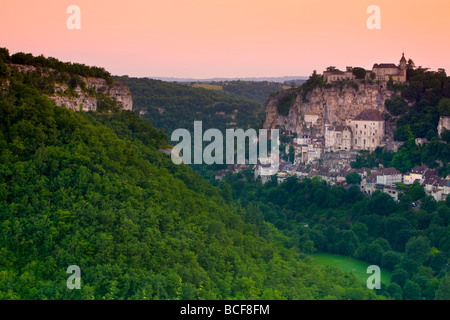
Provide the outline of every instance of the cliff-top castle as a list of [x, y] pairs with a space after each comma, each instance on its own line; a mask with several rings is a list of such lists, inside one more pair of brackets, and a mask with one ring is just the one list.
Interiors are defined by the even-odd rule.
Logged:
[[[371, 70], [366, 70], [366, 79], [385, 81], [389, 81], [391, 77], [394, 82], [406, 82], [407, 63], [403, 53], [398, 66], [393, 63], [386, 63], [374, 64]], [[345, 71], [341, 71], [333, 67], [328, 67], [326, 71], [323, 72], [324, 82], [332, 82], [346, 80], [353, 80], [357, 77], [353, 73], [353, 67], [347, 66]]]

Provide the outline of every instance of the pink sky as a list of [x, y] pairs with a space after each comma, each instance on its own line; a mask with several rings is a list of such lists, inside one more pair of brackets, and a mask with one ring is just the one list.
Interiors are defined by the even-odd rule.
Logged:
[[[20, 51], [56, 57], [61, 60], [102, 66], [113, 74], [143, 77], [190, 77], [194, 78], [310, 75], [315, 68], [320, 72], [330, 65], [343, 69], [347, 66], [359, 66], [369, 69], [375, 63], [389, 62], [398, 63], [403, 49], [407, 58], [412, 58], [416, 64], [436, 70], [441, 66], [450, 72], [450, 20], [450, 0], [338, 0], [145, 0], [110, 1], [102, 0], [2, 0], [0, 15], [0, 46], [6, 47], [13, 53]], [[66, 26], [67, 15], [66, 10], [71, 3], [81, 7], [81, 30], [69, 30]], [[368, 5], [379, 5], [381, 12], [381, 30], [369, 30], [366, 25]]]

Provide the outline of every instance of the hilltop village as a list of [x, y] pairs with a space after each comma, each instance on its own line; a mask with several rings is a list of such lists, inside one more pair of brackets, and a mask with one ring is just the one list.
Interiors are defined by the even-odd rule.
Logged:
[[[423, 186], [427, 195], [433, 196], [436, 201], [445, 200], [450, 190], [450, 180], [441, 178], [438, 171], [430, 169], [425, 166], [419, 166], [404, 174], [393, 168], [382, 168], [373, 169], [369, 168], [355, 169], [349, 164], [356, 159], [360, 151], [373, 151], [379, 147], [384, 147], [389, 144], [395, 145], [395, 141], [386, 134], [386, 122], [380, 109], [384, 107], [384, 100], [373, 104], [373, 108], [366, 104], [355, 116], [348, 118], [341, 117], [340, 121], [333, 121], [329, 115], [330, 111], [325, 108], [323, 113], [313, 111], [297, 112], [300, 116], [300, 121], [294, 122], [291, 118], [297, 115], [291, 112], [285, 117], [278, 115], [276, 120], [264, 127], [268, 129], [274, 128], [280, 130], [281, 152], [281, 162], [278, 169], [274, 167], [267, 161], [261, 158], [257, 165], [253, 165], [255, 179], [260, 178], [264, 184], [275, 175], [278, 183], [285, 181], [288, 177], [296, 176], [300, 181], [305, 178], [312, 178], [318, 176], [331, 185], [345, 185], [347, 175], [355, 171], [361, 178], [359, 184], [360, 190], [368, 195], [380, 189], [390, 195], [397, 201], [404, 188], [398, 187], [417, 183]], [[376, 82], [380, 89], [386, 88], [388, 81], [402, 83], [407, 81], [407, 63], [403, 53], [398, 65], [391, 63], [374, 64], [372, 70], [359, 70], [358, 78]], [[333, 67], [328, 67], [323, 73], [324, 82], [330, 84], [345, 80], [352, 81], [356, 79], [353, 67], [346, 67], [346, 71], [341, 71]], [[250, 165], [229, 165], [227, 169], [217, 172], [216, 179], [222, 179], [228, 172], [239, 172]], [[440, 126], [446, 128], [450, 127], [441, 120]], [[416, 144], [422, 144], [424, 139], [416, 139]], [[443, 129], [438, 127], [439, 134]]]

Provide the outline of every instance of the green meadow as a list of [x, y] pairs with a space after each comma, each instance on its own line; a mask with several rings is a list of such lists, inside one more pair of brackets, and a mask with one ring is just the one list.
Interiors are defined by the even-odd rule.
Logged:
[[223, 87], [221, 85], [209, 84], [193, 84], [192, 87], [198, 88], [202, 88], [210, 90], [214, 90], [223, 91]]
[[[360, 260], [345, 256], [341, 255], [325, 253], [317, 253], [311, 255], [312, 260], [315, 265], [328, 266], [332, 266], [337, 268], [345, 272], [349, 272], [355, 275], [358, 280], [366, 284], [367, 278], [371, 275], [366, 272], [367, 268], [370, 264]], [[392, 273], [388, 271], [381, 268], [381, 283], [388, 285], [391, 281]]]

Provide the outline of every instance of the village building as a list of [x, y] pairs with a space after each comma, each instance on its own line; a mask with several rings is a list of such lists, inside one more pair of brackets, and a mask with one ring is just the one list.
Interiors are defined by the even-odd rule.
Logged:
[[[372, 72], [375, 76], [374, 80], [383, 81], [388, 81], [392, 78], [392, 81], [401, 83], [406, 82], [407, 78], [407, 62], [405, 57], [403, 53], [398, 65], [391, 63], [386, 63], [374, 64], [371, 71], [366, 69], [366, 80], [371, 79]], [[338, 81], [349, 80], [353, 80], [356, 78], [353, 74], [353, 67], [347, 66], [345, 71], [341, 71], [335, 67], [328, 67], [326, 71], [323, 72], [324, 81], [329, 83]]]
[[415, 166], [411, 171], [407, 172], [403, 175], [403, 183], [406, 184], [412, 184], [417, 180], [420, 184], [421, 182], [422, 184], [424, 175], [427, 170], [427, 167], [425, 166]]
[[296, 137], [298, 138], [294, 138], [294, 143], [296, 143], [300, 145], [306, 145], [311, 143], [311, 136], [306, 134], [301, 134]]
[[379, 171], [376, 182], [379, 185], [385, 185], [390, 186], [395, 185], [395, 183], [403, 182], [402, 181], [402, 175], [397, 169], [393, 168], [384, 168], [380, 170]]
[[312, 126], [316, 125], [316, 124], [319, 119], [320, 118], [318, 114], [311, 112], [307, 113], [305, 113], [304, 117], [304, 121], [306, 125], [307, 129], [308, 128]]
[[325, 147], [327, 151], [350, 150], [365, 150], [374, 151], [378, 146], [383, 146], [383, 142], [385, 129], [385, 122], [380, 112], [373, 109], [366, 109], [352, 119], [347, 121], [347, 125], [345, 126], [340, 125], [334, 126], [327, 124], [325, 126]]
[[351, 144], [352, 140], [352, 132], [350, 126], [341, 126], [343, 125], [331, 126], [327, 124], [325, 126], [325, 148], [330, 151], [346, 150], [350, 150], [352, 146]]
[[337, 67], [331, 66], [333, 67], [328, 67], [326, 71], [323, 72], [324, 83], [325, 82], [331, 82], [347, 80], [352, 80], [356, 77], [353, 74], [353, 69], [351, 66], [347, 66], [345, 72], [338, 69], [335, 68]]
[[352, 134], [352, 148], [355, 150], [366, 150], [373, 151], [378, 147], [383, 145], [383, 141], [385, 129], [385, 122], [380, 112], [376, 110], [372, 109], [366, 109], [359, 114], [353, 119], [348, 121], [351, 128]]

